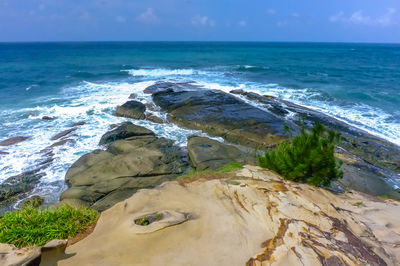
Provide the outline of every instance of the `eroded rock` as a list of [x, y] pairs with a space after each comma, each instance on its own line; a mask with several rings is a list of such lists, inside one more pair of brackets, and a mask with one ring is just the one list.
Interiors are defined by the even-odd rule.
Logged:
[[[400, 261], [399, 245], [400, 241], [400, 217], [396, 214], [400, 212], [400, 203], [393, 201], [384, 202], [355, 192], [336, 195], [326, 190], [284, 180], [277, 175], [259, 168], [247, 166], [229, 178], [240, 184], [234, 185], [222, 180], [199, 180], [182, 186], [175, 182], [169, 182], [154, 189], [141, 190], [131, 197], [102, 213], [91, 236], [67, 248], [66, 254], [75, 255], [59, 261], [59, 265], [96, 264], [118, 265], [131, 264], [156, 265], [302, 265], [399, 265]], [[152, 216], [156, 218], [142, 227], [134, 222], [138, 219]], [[162, 226], [167, 220], [166, 212], [175, 213], [171, 221], [183, 221]]]

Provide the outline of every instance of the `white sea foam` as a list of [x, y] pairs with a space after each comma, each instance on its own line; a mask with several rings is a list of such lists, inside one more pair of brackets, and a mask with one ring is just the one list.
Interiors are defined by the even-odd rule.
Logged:
[[[57, 142], [50, 139], [61, 131], [71, 128], [72, 123], [83, 121], [87, 123], [78, 127], [75, 131], [65, 137], [72, 140], [64, 145], [53, 148], [53, 153], [51, 165], [42, 171], [45, 175], [41, 180], [42, 186], [34, 192], [40, 194], [58, 190], [60, 186], [53, 186], [52, 182], [63, 180], [67, 170], [80, 156], [99, 148], [98, 143], [102, 135], [109, 130], [109, 125], [129, 120], [134, 123], [153, 130], [159, 136], [174, 140], [177, 145], [186, 147], [187, 137], [191, 135], [206, 135], [199, 131], [182, 129], [173, 124], [159, 124], [148, 121], [140, 121], [117, 117], [113, 115], [115, 108], [128, 100], [128, 96], [132, 93], [136, 94], [136, 99], [145, 104], [154, 104], [150, 95], [143, 92], [146, 87], [152, 85], [155, 81], [147, 81], [136, 83], [96, 83], [84, 82], [78, 86], [64, 89], [59, 100], [62, 99], [59, 104], [52, 104], [39, 106], [16, 110], [15, 112], [29, 114], [25, 119], [10, 122], [9, 126], [14, 126], [14, 132], [11, 130], [4, 138], [13, 137], [18, 130], [18, 135], [30, 136], [29, 140], [7, 147], [2, 147], [2, 151], [9, 152], [9, 154], [0, 156], [0, 181], [28, 170], [34, 169], [41, 162], [46, 159], [42, 150]], [[148, 112], [166, 120], [166, 114], [156, 109]], [[43, 116], [55, 117], [57, 119], [50, 121], [41, 120]], [[3, 115], [14, 116], [14, 112], [9, 112]], [[54, 97], [49, 102], [54, 101]]]
[[169, 69], [160, 68], [156, 69], [141, 69], [121, 70], [127, 72], [131, 75], [133, 76], [154, 77], [159, 77], [178, 76], [183, 76], [200, 75], [204, 75], [208, 74], [208, 72], [191, 69]]

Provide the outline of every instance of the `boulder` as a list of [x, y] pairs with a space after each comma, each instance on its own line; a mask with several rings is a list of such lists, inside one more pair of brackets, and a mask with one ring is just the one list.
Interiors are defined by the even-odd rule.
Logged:
[[77, 199], [85, 202], [94, 208], [101, 211], [130, 196], [141, 188], [148, 188], [156, 186], [165, 181], [170, 180], [180, 174], [188, 167], [179, 148], [173, 145], [172, 141], [163, 138], [159, 138], [151, 131], [147, 129], [128, 122], [121, 125], [112, 131], [105, 134], [102, 138], [101, 143], [107, 144], [107, 149], [94, 151], [83, 156], [70, 167], [65, 178], [70, 188], [63, 192], [60, 199], [63, 201], [69, 199]]
[[145, 105], [141, 102], [135, 101], [132, 100], [127, 102], [120, 106], [118, 106], [115, 112], [116, 117], [117, 116], [124, 117], [136, 119], [145, 119], [145, 115], [144, 113], [146, 109]]
[[20, 136], [16, 136], [18, 137], [13, 137], [2, 141], [0, 142], [0, 146], [8, 146], [13, 145], [19, 143], [28, 139], [30, 137]]
[[110, 131], [103, 135], [101, 139], [99, 145], [103, 145], [119, 140], [137, 136], [154, 136], [154, 134], [152, 131], [140, 126], [134, 125], [133, 123], [129, 122], [124, 122], [111, 131]]
[[154, 102], [164, 111], [168, 112], [168, 117], [170, 121], [188, 128], [201, 130], [215, 136], [220, 136], [229, 142], [255, 148], [258, 147], [267, 147], [275, 145], [285, 139], [283, 138], [285, 120], [270, 112], [264, 111], [246, 103], [230, 94], [215, 90], [180, 91], [176, 92], [170, 89], [163, 91], [157, 92], [152, 95]]
[[27, 208], [38, 208], [43, 205], [44, 198], [40, 196], [33, 196], [22, 202], [21, 207], [22, 209]]
[[207, 169], [215, 170], [231, 162], [237, 162], [241, 164], [254, 164], [256, 160], [255, 159], [255, 154], [248, 151], [246, 152], [239, 150], [236, 146], [228, 145], [212, 139], [204, 137], [199, 137], [193, 136], [188, 139], [188, 153], [191, 164], [195, 170], [199, 171]]

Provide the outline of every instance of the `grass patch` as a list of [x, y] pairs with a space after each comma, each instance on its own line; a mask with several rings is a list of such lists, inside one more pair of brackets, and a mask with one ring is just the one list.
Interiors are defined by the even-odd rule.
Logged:
[[236, 185], [240, 185], [241, 183], [237, 181], [231, 180], [227, 180], [225, 181], [227, 184]]
[[0, 242], [5, 243], [12, 244], [19, 248], [27, 246], [40, 246], [45, 244], [49, 241], [55, 239], [64, 239], [71, 238], [80, 233], [81, 233], [97, 220], [98, 212], [88, 208], [77, 209], [67, 205], [54, 209], [44, 209], [40, 210], [33, 208], [27, 208], [5, 214], [4, 216], [0, 218]]
[[202, 178], [207, 180], [218, 179], [226, 177], [226, 174], [234, 171], [239, 170], [245, 168], [240, 164], [235, 162], [231, 162], [221, 167], [216, 170], [211, 170], [193, 171], [180, 176], [175, 179], [182, 185], [185, 183], [191, 182], [198, 179]]
[[379, 197], [383, 199], [389, 199], [391, 198], [387, 195], [380, 195]]
[[[298, 182], [307, 183], [312, 185], [325, 187], [330, 186], [331, 182], [343, 176], [343, 172], [340, 170], [341, 162], [334, 157], [334, 148], [341, 138], [339, 134], [333, 131], [327, 131], [323, 125], [316, 122], [310, 132], [307, 131], [303, 119], [300, 130], [300, 134], [296, 136], [289, 141], [285, 141], [278, 145], [276, 149], [272, 151], [266, 152], [258, 157], [259, 163], [261, 167], [267, 168], [281, 175], [286, 179]], [[291, 135], [290, 129], [287, 126], [285, 130]]]
[[361, 201], [357, 202], [354, 204], [354, 205], [358, 207], [362, 206], [363, 204], [363, 202]]

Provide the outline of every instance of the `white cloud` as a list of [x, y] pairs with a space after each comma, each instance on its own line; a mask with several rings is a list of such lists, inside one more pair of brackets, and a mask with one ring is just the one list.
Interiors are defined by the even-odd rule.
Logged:
[[388, 8], [386, 13], [381, 17], [377, 19], [378, 24], [380, 24], [382, 26], [388, 26], [394, 24], [395, 24], [394, 17], [394, 16], [396, 13], [396, 9], [392, 8]]
[[205, 26], [214, 27], [216, 23], [215, 22], [215, 21], [211, 19], [206, 16], [203, 16], [197, 15], [192, 18], [191, 23], [196, 26]]
[[121, 23], [126, 23], [126, 21], [127, 21], [125, 17], [121, 16], [116, 16], [115, 19], [116, 22]]
[[148, 24], [155, 23], [158, 21], [158, 17], [157, 16], [152, 8], [148, 8], [145, 12], [141, 13], [136, 19], [140, 22]]
[[330, 17], [329, 20], [332, 22], [339, 22], [353, 24], [361, 25], [384, 26], [389, 26], [395, 24], [394, 17], [396, 13], [396, 9], [392, 8], [388, 8], [385, 14], [384, 13], [381, 17], [373, 18], [367, 15], [364, 15], [363, 11], [361, 10], [356, 11], [348, 17], [346, 16], [345, 15], [343, 11], [341, 11], [337, 14]]
[[276, 10], [274, 9], [268, 9], [267, 12], [267, 14], [271, 15], [275, 15], [276, 14]]
[[238, 25], [242, 27], [246, 27], [247, 25], [247, 21], [246, 20], [242, 20], [238, 22]]

